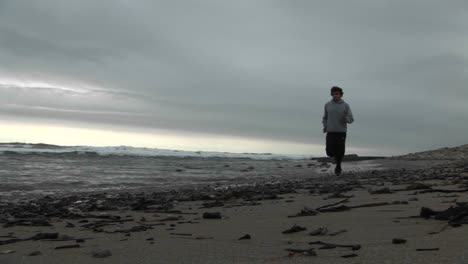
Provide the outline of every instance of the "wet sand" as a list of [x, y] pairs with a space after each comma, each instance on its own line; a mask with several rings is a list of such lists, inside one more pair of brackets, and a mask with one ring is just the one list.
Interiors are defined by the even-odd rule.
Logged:
[[[272, 185], [264, 183], [240, 188], [221, 188], [215, 186], [194, 190], [182, 190], [160, 196], [155, 201], [141, 200], [143, 194], [122, 199], [103, 194], [91, 198], [84, 196], [65, 199], [57, 206], [43, 210], [61, 210], [57, 216], [45, 217], [52, 226], [8, 225], [15, 219], [10, 212], [16, 208], [2, 201], [2, 208], [10, 210], [9, 220], [3, 217], [0, 232], [0, 241], [16, 238], [29, 238], [41, 232], [58, 233], [59, 240], [68, 237], [69, 241], [28, 240], [0, 245], [0, 252], [7, 253], [9, 249], [15, 252], [0, 255], [0, 263], [208, 263], [467, 263], [466, 248], [468, 228], [463, 219], [458, 225], [448, 225], [449, 221], [420, 217], [422, 206], [442, 211], [459, 202], [468, 202], [468, 191], [443, 193], [439, 190], [463, 190], [468, 188], [468, 172], [464, 164], [444, 161], [422, 161], [385, 160], [381, 161], [363, 161], [345, 164], [348, 172], [339, 177], [330, 175], [331, 164], [325, 164], [315, 169], [323, 174], [319, 177], [280, 181]], [[105, 206], [98, 209], [72, 214], [63, 208], [78, 207], [76, 202], [108, 205], [107, 200], [118, 201], [118, 210], [104, 210]], [[359, 249], [340, 247], [323, 249], [323, 245], [309, 243], [314, 241], [350, 245], [360, 245]], [[202, 216], [207, 212], [219, 212], [222, 219], [206, 219]], [[288, 234], [281, 233], [295, 225], [306, 228], [306, 230]], [[112, 255], [101, 258], [94, 257], [92, 252], [109, 250]], [[291, 217], [306, 209], [317, 214], [309, 216]], [[309, 233], [321, 227], [326, 228], [327, 233], [313, 236]], [[401, 238], [408, 241], [402, 244], [392, 244], [393, 238]], [[62, 245], [80, 245], [76, 248], [54, 249]], [[248, 233], [251, 239], [238, 240]], [[39, 255], [27, 256], [34, 251], [40, 251]], [[76, 238], [85, 238], [84, 242], [76, 242]], [[418, 251], [417, 249], [438, 249], [429, 251]], [[61, 199], [52, 197], [51, 203]], [[75, 227], [65, 227], [69, 222]], [[337, 209], [333, 213], [325, 209]]]

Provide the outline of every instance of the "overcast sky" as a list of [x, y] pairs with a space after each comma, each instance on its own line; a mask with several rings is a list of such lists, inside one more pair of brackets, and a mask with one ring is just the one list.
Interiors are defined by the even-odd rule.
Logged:
[[355, 122], [348, 129], [348, 151], [363, 154], [396, 154], [468, 143], [468, 1], [425, 0], [283, 1], [279, 0], [121, 1], [117, 0], [99, 1], [30, 1], [0, 0], [0, 142], [21, 141], [63, 144], [126, 145], [188, 149], [314, 154], [323, 155], [324, 136], [321, 121], [324, 105], [329, 99], [329, 88], [334, 85], [342, 87], [355, 116]]

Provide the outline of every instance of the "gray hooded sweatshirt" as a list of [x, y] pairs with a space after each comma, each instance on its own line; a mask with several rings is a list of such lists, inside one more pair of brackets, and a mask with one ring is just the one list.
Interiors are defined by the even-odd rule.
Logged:
[[347, 132], [347, 124], [353, 122], [354, 120], [350, 106], [343, 100], [341, 98], [340, 101], [336, 102], [332, 100], [326, 103], [324, 109], [324, 113], [322, 121], [323, 125], [327, 132]]

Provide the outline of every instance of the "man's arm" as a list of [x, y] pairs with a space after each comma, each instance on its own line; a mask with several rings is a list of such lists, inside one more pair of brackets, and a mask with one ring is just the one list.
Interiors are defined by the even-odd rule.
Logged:
[[353, 123], [354, 121], [354, 119], [351, 109], [349, 105], [347, 105], [347, 108], [345, 116], [346, 123]]
[[328, 114], [326, 108], [326, 104], [324, 107], [324, 112], [322, 120], [323, 127], [323, 131], [325, 134], [326, 130], [328, 117]]

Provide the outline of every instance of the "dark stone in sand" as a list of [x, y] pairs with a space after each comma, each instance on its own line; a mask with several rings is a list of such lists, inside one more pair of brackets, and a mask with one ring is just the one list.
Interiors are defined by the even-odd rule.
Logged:
[[203, 218], [206, 219], [221, 219], [222, 217], [220, 212], [206, 212], [203, 214]]
[[153, 238], [148, 238], [145, 240], [149, 241], [153, 241], [155, 239]]
[[286, 230], [281, 233], [286, 234], [295, 233], [298, 232], [305, 231], [306, 229], [305, 227], [297, 226], [299, 225], [295, 225], [289, 229]]
[[75, 226], [73, 223], [67, 222], [67, 223], [65, 227], [70, 228], [76, 227]]
[[76, 243], [83, 243], [86, 241], [83, 239], [76, 239]]
[[39, 233], [35, 235], [30, 238], [30, 239], [34, 240], [51, 239], [57, 239], [58, 237], [58, 233]]
[[392, 241], [393, 244], [403, 244], [407, 242], [407, 240], [405, 239], [398, 238], [394, 238]]
[[251, 239], [251, 236], [248, 234], [247, 234], [243, 236], [238, 239], [239, 240], [247, 240]]
[[98, 258], [103, 258], [108, 257], [112, 255], [110, 250], [99, 250], [97, 251], [93, 251], [92, 253], [93, 257]]
[[42, 252], [40, 251], [34, 251], [30, 253], [29, 252], [28, 256], [35, 256], [42, 255]]

